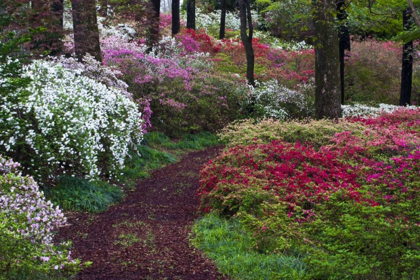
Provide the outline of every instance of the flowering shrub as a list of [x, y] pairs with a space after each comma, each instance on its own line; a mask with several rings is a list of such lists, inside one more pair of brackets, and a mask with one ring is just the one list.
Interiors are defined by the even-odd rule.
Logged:
[[[151, 113], [150, 121], [152, 126], [170, 135], [178, 135], [184, 132], [195, 132], [205, 130], [213, 131], [224, 126], [229, 122], [237, 118], [241, 110], [241, 100], [246, 99], [247, 89], [245, 84], [229, 75], [219, 75], [213, 69], [213, 65], [207, 54], [194, 52], [199, 45], [184, 45], [171, 38], [166, 37], [148, 54], [144, 46], [132, 46], [128, 49], [125, 48], [126, 43], [119, 48], [104, 48], [104, 62], [108, 65], [117, 67], [124, 74], [124, 78], [138, 103], [144, 106], [144, 112]], [[181, 33], [181, 40], [191, 40], [187, 32], [183, 38]], [[191, 51], [188, 47], [192, 47]]]
[[267, 117], [279, 119], [285, 119], [289, 117], [299, 118], [300, 117], [308, 117], [313, 114], [314, 100], [313, 96], [311, 95], [313, 86], [306, 84], [302, 84], [295, 90], [288, 89], [287, 87], [280, 85], [277, 80], [273, 80], [266, 82], [256, 83], [256, 87], [250, 87], [254, 102], [256, 107], [260, 107], [263, 112], [263, 117]]
[[70, 243], [53, 244], [53, 233], [56, 228], [65, 224], [66, 220], [59, 207], [54, 208], [51, 202], [45, 200], [43, 193], [39, 191], [38, 186], [32, 177], [21, 175], [18, 169], [19, 164], [7, 159], [0, 155], [0, 250], [0, 276], [9, 279], [20, 276], [26, 279], [35, 279], [37, 275], [44, 277], [48, 275], [56, 277], [64, 274], [73, 274], [79, 270], [80, 261], [71, 257]]
[[[319, 152], [315, 151], [311, 146], [306, 146], [299, 143], [293, 144], [278, 141], [274, 141], [268, 144], [254, 144], [247, 146], [239, 146], [232, 148], [208, 164], [201, 172], [201, 186], [199, 193], [202, 199], [202, 209], [210, 207], [217, 211], [228, 212], [241, 210], [250, 211], [259, 207], [261, 196], [248, 195], [250, 193], [265, 191], [271, 196], [275, 196], [270, 201], [277, 199], [289, 203], [289, 216], [303, 214], [299, 219], [305, 219], [313, 215], [311, 211], [312, 205], [327, 199], [330, 194], [340, 189], [352, 190], [357, 189], [356, 176], [356, 168], [352, 168], [338, 159], [336, 153], [326, 150]], [[303, 213], [294, 213], [295, 204], [303, 208]]]
[[[362, 117], [377, 116], [381, 114], [382, 113], [391, 113], [400, 108], [402, 108], [399, 106], [380, 103], [378, 107], [369, 106], [361, 104], [347, 105], [342, 105], [342, 117], [346, 118], [347, 117]], [[416, 107], [416, 106], [408, 106], [405, 108], [413, 109], [417, 108]]]
[[346, 60], [345, 73], [346, 99], [355, 102], [372, 102], [392, 104], [398, 104], [400, 87], [401, 71], [401, 48], [397, 43], [377, 41], [373, 39], [368, 39], [363, 41], [352, 41], [351, 52], [349, 52]]
[[[43, 182], [55, 180], [58, 175], [68, 173], [81, 177], [92, 179], [101, 176], [112, 178], [118, 170], [124, 168], [124, 161], [131, 143], [139, 143], [142, 137], [141, 128], [141, 115], [138, 111], [136, 104], [131, 101], [119, 90], [97, 82], [81, 74], [90, 70], [82, 69], [65, 69], [62, 64], [45, 61], [35, 61], [31, 64], [24, 67], [22, 76], [30, 78], [32, 82], [25, 88], [17, 90], [2, 98], [0, 106], [2, 113], [0, 137], [0, 149], [15, 159], [19, 159], [27, 172]], [[10, 78], [2, 81], [7, 86], [10, 82]], [[0, 66], [0, 72], [6, 69]]]

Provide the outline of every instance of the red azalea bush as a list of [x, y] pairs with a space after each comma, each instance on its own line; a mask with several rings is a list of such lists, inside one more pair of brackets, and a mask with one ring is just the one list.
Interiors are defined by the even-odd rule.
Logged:
[[[255, 75], [258, 80], [263, 81], [274, 79], [292, 88], [301, 83], [306, 83], [312, 80], [314, 76], [314, 50], [289, 51], [281, 49], [273, 48], [268, 45], [261, 42], [259, 38], [253, 38], [253, 46], [255, 58]], [[246, 72], [246, 59], [243, 45], [240, 38], [234, 39], [224, 39], [221, 44], [219, 53], [215, 58], [220, 71], [234, 71], [244, 77]]]
[[238, 216], [254, 233], [255, 245], [260, 251], [286, 254], [299, 252], [304, 254], [308, 270], [308, 279], [414, 279], [420, 277], [420, 173], [420, 110], [401, 109], [394, 112], [367, 119], [357, 118], [350, 120], [365, 125], [365, 130], [339, 132], [330, 138], [330, 143], [315, 150], [309, 145], [296, 144], [276, 141], [234, 147], [208, 163], [201, 172], [201, 186], [199, 193], [202, 202], [201, 209], [205, 211], [213, 210], [224, 214]]
[[[239, 210], [255, 211], [261, 202], [257, 196], [254, 201], [250, 201], [246, 191], [251, 190], [261, 192], [269, 192], [269, 196], [274, 196], [279, 200], [289, 203], [289, 217], [302, 214], [294, 212], [294, 205], [302, 206], [304, 216], [302, 220], [312, 215], [312, 206], [327, 199], [329, 195], [339, 189], [354, 190], [358, 188], [356, 181], [356, 173], [358, 169], [340, 161], [336, 152], [326, 150], [321, 152], [315, 150], [310, 146], [306, 146], [299, 143], [293, 144], [277, 141], [266, 144], [255, 144], [247, 146], [238, 146], [231, 149], [209, 163], [201, 172], [201, 186], [199, 193], [202, 199], [202, 209], [209, 209], [229, 213], [235, 213]], [[349, 193], [353, 198], [358, 199], [357, 195]]]

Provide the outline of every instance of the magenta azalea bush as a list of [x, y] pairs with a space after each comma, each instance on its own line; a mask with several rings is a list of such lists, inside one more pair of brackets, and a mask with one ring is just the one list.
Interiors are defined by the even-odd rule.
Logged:
[[33, 279], [37, 277], [57, 277], [74, 274], [80, 269], [80, 261], [71, 257], [70, 243], [53, 243], [53, 237], [57, 228], [66, 224], [66, 219], [58, 206], [54, 207], [51, 202], [46, 200], [33, 178], [29, 176], [22, 176], [18, 168], [19, 164], [7, 159], [0, 155], [0, 270], [0, 278], [11, 279]]
[[115, 67], [124, 74], [124, 80], [129, 86], [129, 90], [145, 113], [151, 119], [146, 119], [146, 123], [159, 130], [171, 135], [178, 135], [184, 132], [213, 131], [222, 127], [239, 116], [241, 112], [241, 103], [247, 98], [248, 90], [243, 82], [229, 75], [218, 74], [213, 69], [213, 64], [206, 53], [197, 52], [192, 43], [184, 38], [179, 42], [166, 36], [151, 52], [146, 52], [146, 46], [127, 43], [122, 41], [120, 45], [108, 40], [103, 42], [104, 64]]

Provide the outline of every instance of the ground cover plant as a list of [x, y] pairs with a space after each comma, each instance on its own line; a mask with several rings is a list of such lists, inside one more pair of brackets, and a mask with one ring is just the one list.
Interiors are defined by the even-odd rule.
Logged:
[[[222, 132], [221, 136], [229, 145], [225, 152], [208, 163], [201, 172], [201, 187], [199, 191], [202, 201], [201, 209], [205, 212], [215, 212], [239, 220], [254, 238], [249, 249], [265, 254], [293, 256], [298, 252], [306, 267], [303, 279], [372, 279], [376, 277], [390, 279], [416, 279], [419, 275], [418, 265], [420, 254], [419, 248], [418, 189], [419, 173], [417, 159], [420, 145], [419, 120], [420, 111], [416, 109], [397, 109], [390, 113], [384, 113], [371, 117], [354, 117], [334, 123], [329, 121], [283, 122], [269, 120], [258, 123], [248, 121], [232, 125]], [[211, 236], [207, 231], [198, 233], [200, 242], [197, 246], [205, 246]], [[218, 260], [221, 256], [214, 252], [212, 257]]]

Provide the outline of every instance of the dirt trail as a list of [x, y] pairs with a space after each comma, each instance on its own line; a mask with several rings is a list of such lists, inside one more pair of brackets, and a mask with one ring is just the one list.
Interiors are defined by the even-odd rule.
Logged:
[[79, 275], [79, 279], [192, 279], [196, 280], [227, 279], [220, 275], [212, 262], [204, 257], [201, 252], [189, 245], [188, 235], [194, 221], [198, 216], [197, 209], [200, 204], [195, 192], [199, 186], [198, 174], [202, 165], [220, 152], [220, 148], [211, 148], [204, 151], [193, 152], [185, 156], [181, 161], [154, 172], [150, 178], [140, 182], [134, 192], [129, 193], [124, 201], [120, 204], [112, 207], [106, 212], [95, 215], [79, 214], [68, 219], [71, 226], [60, 229], [59, 239], [73, 240], [73, 255], [85, 261], [93, 261], [92, 266], [86, 269]]

